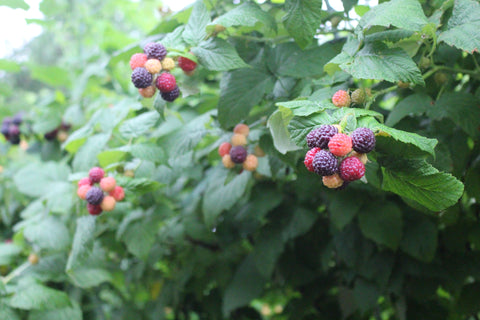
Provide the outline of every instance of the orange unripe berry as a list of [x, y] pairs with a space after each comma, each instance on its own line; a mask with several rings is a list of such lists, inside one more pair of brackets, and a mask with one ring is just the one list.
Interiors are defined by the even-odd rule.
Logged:
[[149, 86], [145, 88], [142, 88], [138, 89], [139, 94], [143, 97], [146, 98], [151, 98], [155, 95], [156, 91], [156, 87], [154, 86]]
[[231, 158], [229, 154], [227, 154], [222, 157], [222, 162], [225, 167], [225, 168], [230, 169], [235, 167], [235, 163], [231, 160]]
[[112, 190], [109, 194], [117, 201], [120, 201], [124, 199], [125, 195], [124, 190], [122, 187], [118, 186], [116, 186], [113, 191]]
[[225, 142], [221, 144], [218, 149], [218, 154], [222, 157], [227, 154], [229, 154], [230, 150], [231, 150], [232, 146], [229, 142]]
[[255, 146], [254, 150], [254, 154], [258, 157], [264, 157], [266, 155], [263, 149], [261, 149], [261, 147], [257, 145], [258, 146]]
[[86, 199], [86, 195], [88, 191], [92, 187], [89, 185], [81, 185], [77, 190], [77, 194], [80, 199], [84, 200]]
[[245, 135], [238, 133], [236, 133], [232, 136], [231, 140], [232, 146], [244, 146], [247, 144], [247, 140]]
[[130, 66], [132, 70], [139, 67], [143, 67], [148, 59], [146, 54], [142, 53], [137, 53], [133, 55], [132, 56], [130, 60]]
[[350, 96], [348, 92], [344, 90], [339, 90], [333, 95], [332, 100], [333, 104], [338, 107], [346, 107], [350, 106], [351, 102], [351, 100]]
[[338, 188], [342, 186], [344, 182], [338, 174], [334, 174], [334, 175], [327, 176], [323, 176], [322, 179], [323, 184], [327, 187], [333, 189]]
[[147, 60], [144, 66], [147, 71], [152, 74], [156, 74], [160, 72], [162, 70], [162, 66], [161, 62], [157, 59], [150, 59], [148, 60]]
[[237, 134], [241, 134], [247, 137], [249, 133], [249, 129], [248, 125], [244, 124], [240, 123], [242, 124], [237, 124], [234, 128], [233, 132]]
[[351, 154], [351, 156], [357, 157], [363, 164], [366, 164], [368, 160], [368, 158], [367, 154], [363, 153], [359, 153], [355, 151], [354, 150]]
[[116, 205], [116, 201], [114, 197], [110, 196], [105, 196], [100, 205], [100, 206], [103, 211], [113, 211]]
[[163, 59], [161, 63], [164, 70], [169, 71], [170, 71], [175, 68], [175, 61], [171, 58], [167, 57]]
[[128, 169], [129, 170], [125, 170], [124, 175], [124, 176], [133, 178], [135, 175], [135, 174], [134, 170]]
[[103, 178], [102, 178], [99, 184], [101, 189], [106, 192], [109, 192], [114, 190], [116, 186], [116, 182], [115, 178], [111, 177], [105, 177]]
[[62, 143], [67, 140], [69, 135], [68, 134], [66, 131], [62, 130], [60, 130], [57, 134], [57, 140]]
[[255, 171], [258, 166], [258, 159], [255, 155], [251, 154], [249, 155], [248, 155], [242, 165], [243, 165], [243, 168], [248, 171]]
[[32, 253], [28, 256], [28, 260], [31, 265], [35, 265], [38, 264], [39, 260], [39, 256], [37, 254], [33, 253]]

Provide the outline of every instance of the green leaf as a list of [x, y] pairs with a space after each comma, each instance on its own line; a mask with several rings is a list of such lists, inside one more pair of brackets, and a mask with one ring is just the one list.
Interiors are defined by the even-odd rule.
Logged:
[[374, 241], [379, 244], [384, 245], [394, 250], [398, 249], [402, 235], [403, 222], [402, 219], [402, 214], [399, 208], [392, 203], [384, 202], [375, 202], [369, 204], [363, 208], [358, 215], [360, 228], [364, 236]]
[[395, 26], [395, 27], [413, 31], [421, 31], [424, 25], [428, 24], [428, 21], [418, 0], [392, 0], [388, 2], [380, 4], [374, 7], [363, 16], [359, 23], [359, 28], [368, 29], [372, 26], [382, 26], [386, 27]]
[[480, 36], [478, 31], [480, 27], [480, 2], [473, 0], [455, 0], [453, 11], [447, 25], [447, 30], [440, 34], [437, 41], [442, 41], [450, 45], [473, 54], [473, 52], [480, 50]]
[[[2, 316], [2, 320], [21, 320], [20, 316], [16, 313], [16, 311], [3, 304], [4, 303], [0, 302], [0, 313]], [[1, 283], [0, 285], [1, 287]]]
[[154, 111], [149, 111], [151, 112], [147, 112], [140, 114], [140, 115], [126, 121], [120, 126], [119, 130], [122, 135], [127, 139], [140, 137], [144, 134], [158, 122], [159, 116], [158, 112]]
[[61, 291], [55, 290], [39, 284], [34, 283], [19, 289], [12, 297], [10, 301], [10, 305], [15, 308], [27, 310], [45, 310], [56, 309], [71, 306], [70, 300], [67, 294]]
[[342, 193], [337, 193], [330, 196], [331, 201], [328, 207], [329, 211], [329, 216], [331, 221], [334, 226], [341, 230], [353, 220], [356, 215], [359, 211], [364, 201], [362, 196], [354, 192], [349, 192], [348, 194]]
[[75, 171], [87, 171], [96, 164], [97, 160], [97, 154], [105, 147], [109, 140], [111, 135], [108, 133], [99, 133], [88, 138], [87, 142], [83, 145], [80, 148], [76, 154], [73, 163], [73, 167]]
[[31, 7], [23, 0], [0, 0], [0, 6], [7, 6], [13, 9], [20, 9], [27, 10]]
[[232, 311], [239, 307], [246, 305], [252, 300], [259, 296], [262, 291], [266, 281], [256, 268], [254, 257], [249, 254], [236, 270], [232, 280], [225, 289], [223, 300], [223, 307], [222, 307], [224, 315], [226, 316]]
[[[182, 52], [186, 49], [187, 45], [184, 40], [182, 36], [183, 31], [184, 33], [185, 26], [182, 25], [178, 27], [175, 30], [170, 33], [167, 34], [161, 41], [162, 44], [169, 50], [174, 50]], [[160, 94], [156, 97], [161, 96]]]
[[2, 70], [11, 73], [15, 73], [20, 72], [21, 69], [19, 64], [16, 62], [4, 59], [0, 59], [0, 70]]
[[24, 167], [19, 171], [18, 171], [14, 177], [15, 184], [19, 191], [29, 196], [36, 197], [40, 197], [45, 196], [45, 190], [49, 190], [54, 184], [61, 182], [63, 183], [68, 180], [68, 176], [70, 171], [67, 165], [60, 163], [49, 162], [45, 163], [32, 163]]
[[254, 27], [258, 23], [260, 23], [272, 30], [276, 30], [276, 26], [275, 19], [268, 13], [262, 10], [259, 5], [253, 2], [246, 2], [228, 11], [223, 15], [220, 16], [207, 26], [207, 31], [211, 34], [214, 30], [216, 25], [220, 25], [225, 27], [242, 26]]
[[135, 144], [127, 146], [121, 147], [120, 150], [125, 151], [131, 153], [132, 156], [142, 160], [145, 160], [155, 162], [163, 162], [166, 160], [166, 156], [164, 150], [156, 145], [152, 143], [145, 143], [143, 144]]
[[127, 194], [127, 192], [135, 193], [137, 195], [155, 191], [161, 187], [161, 184], [157, 182], [150, 179], [145, 178], [142, 178], [138, 179], [132, 179], [130, 180], [125, 184], [123, 186]]
[[182, 34], [182, 36], [186, 43], [192, 46], [198, 45], [201, 41], [205, 39], [207, 35], [206, 28], [210, 21], [210, 16], [209, 12], [203, 2], [203, 0], [199, 0], [194, 3], [193, 9], [187, 24]]
[[328, 43], [321, 46], [306, 50], [302, 50], [296, 43], [286, 43], [278, 45], [273, 49], [272, 49], [267, 62], [269, 69], [274, 73], [283, 76], [288, 76], [296, 78], [301, 78], [319, 76], [324, 73], [324, 65], [333, 58], [334, 58], [340, 48], [341, 42], [335, 45]]
[[24, 235], [26, 239], [36, 245], [41, 249], [58, 250], [66, 249], [70, 244], [70, 237], [68, 229], [60, 219], [53, 216], [42, 216], [40, 221], [33, 222], [26, 226], [24, 230]]
[[284, 154], [290, 151], [298, 150], [299, 148], [292, 140], [288, 131], [286, 125], [291, 117], [285, 119], [283, 113], [279, 110], [277, 110], [269, 117], [267, 125], [269, 129], [272, 136], [275, 148], [281, 153]]
[[249, 67], [239, 56], [234, 47], [224, 40], [219, 38], [210, 38], [209, 40], [201, 42], [198, 46], [192, 48], [191, 50], [198, 59], [201, 64], [210, 70], [219, 71], [225, 71], [235, 69]]
[[342, 0], [343, 5], [344, 9], [345, 12], [349, 12], [356, 4], [357, 6], [358, 0]]
[[424, 85], [424, 81], [422, 77], [421, 73], [416, 64], [405, 51], [398, 47], [389, 48], [382, 43], [378, 42], [366, 43], [360, 51], [356, 52], [350, 53], [345, 50], [332, 60], [325, 66], [325, 70], [330, 73], [336, 70], [337, 66], [354, 77], [360, 79], [369, 79], [384, 80], [397, 83], [396, 82], [401, 81], [416, 84]]
[[218, 119], [224, 129], [235, 125], [247, 117], [252, 107], [259, 103], [262, 99], [265, 93], [273, 84], [273, 78], [269, 75], [257, 69], [241, 69], [229, 72], [224, 74], [220, 83], [220, 98], [218, 104]]
[[69, 88], [71, 84], [70, 73], [65, 69], [61, 68], [57, 66], [45, 66], [34, 64], [29, 64], [28, 66], [31, 73], [32, 78], [51, 86], [55, 87], [59, 87], [61, 86]]
[[65, 319], [72, 320], [81, 320], [83, 319], [81, 310], [77, 303], [72, 303], [73, 306], [71, 307], [59, 309], [40, 311], [35, 310], [30, 313], [28, 320], [67, 320]]
[[92, 252], [93, 248], [93, 241], [95, 237], [94, 233], [95, 231], [95, 224], [96, 220], [94, 216], [85, 216], [77, 219], [77, 225], [74, 237], [72, 248], [67, 262], [66, 269], [67, 273], [75, 268], [81, 266], [88, 259]]
[[322, 14], [322, 0], [287, 0], [285, 6], [286, 14], [283, 19], [285, 27], [290, 34], [301, 48], [305, 48], [313, 41], [313, 37], [320, 26], [322, 19], [321, 12]]
[[429, 262], [434, 258], [437, 246], [437, 227], [430, 219], [423, 215], [417, 213], [406, 216], [404, 234], [400, 247], [406, 253], [417, 259], [425, 262]]
[[117, 163], [121, 161], [125, 158], [127, 153], [123, 151], [117, 150], [107, 150], [97, 154], [97, 157], [100, 167], [107, 167], [112, 164]]
[[94, 287], [99, 285], [105, 282], [112, 282], [112, 276], [110, 272], [104, 269], [95, 267], [78, 267], [80, 268], [75, 268], [69, 271], [68, 272], [69, 277], [76, 286], [86, 289]]
[[474, 282], [465, 285], [462, 289], [457, 302], [457, 307], [459, 311], [466, 315], [477, 314], [480, 310], [480, 306], [478, 302], [480, 298], [480, 282]]
[[449, 118], [466, 133], [475, 138], [479, 133], [478, 129], [480, 126], [480, 104], [479, 99], [470, 93], [460, 92], [447, 92], [440, 97], [432, 107], [430, 104], [427, 114], [430, 118], [437, 120], [445, 118]]
[[248, 183], [251, 178], [251, 173], [246, 171], [243, 172], [235, 176], [231, 181], [227, 182], [228, 174], [227, 176], [228, 171], [221, 168], [216, 168], [211, 174], [204, 196], [202, 205], [202, 209], [204, 216], [205, 224], [210, 227], [216, 225], [216, 220], [222, 211], [230, 209], [237, 201], [241, 199], [247, 189]]
[[385, 161], [381, 161], [383, 177], [383, 189], [397, 194], [415, 201], [432, 211], [441, 211], [455, 204], [463, 193], [463, 184], [450, 174], [440, 172], [425, 161], [423, 160], [412, 160], [400, 159], [394, 160], [386, 159]]
[[125, 217], [120, 226], [117, 233], [117, 239], [121, 239], [126, 245], [129, 252], [144, 260], [148, 259], [149, 252], [155, 241], [156, 235], [156, 231], [158, 230], [160, 219], [158, 213], [153, 214], [146, 214], [141, 211], [133, 211], [132, 213]]
[[162, 98], [161, 94], [157, 94], [154, 101], [154, 108], [158, 113], [160, 117], [161, 120], [165, 120], [165, 111], [167, 103], [167, 101]]
[[326, 109], [331, 109], [338, 108], [331, 103], [323, 101], [317, 102], [315, 101], [299, 99], [300, 100], [296, 100], [285, 102], [280, 102], [276, 103], [276, 106], [286, 108], [291, 110], [294, 116], [299, 116], [303, 117], [307, 116], [324, 111]]
[[413, 94], [400, 101], [390, 113], [388, 117], [384, 123], [388, 126], [393, 126], [399, 122], [399, 121], [408, 116], [417, 116], [421, 115], [427, 111], [431, 106], [432, 99], [428, 95], [421, 93]]
[[361, 311], [361, 312], [365, 313], [369, 310], [373, 309], [378, 303], [378, 299], [380, 296], [380, 292], [378, 288], [372, 283], [361, 278], [358, 278], [355, 282], [355, 286], [353, 292], [354, 299], [357, 306]]
[[0, 243], [0, 266], [3, 266], [11, 264], [21, 253], [22, 251], [21, 247], [18, 246], [12, 243]]

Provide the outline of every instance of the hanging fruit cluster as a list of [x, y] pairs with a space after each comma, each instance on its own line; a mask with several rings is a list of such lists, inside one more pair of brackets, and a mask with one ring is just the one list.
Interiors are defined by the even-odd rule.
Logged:
[[258, 158], [253, 154], [248, 154], [246, 147], [247, 143], [247, 139], [250, 130], [247, 124], [237, 124], [233, 130], [233, 134], [231, 138], [231, 142], [225, 142], [220, 145], [218, 149], [218, 153], [222, 158], [222, 162], [225, 167], [229, 169], [235, 168], [236, 164], [241, 164], [244, 170], [251, 171], [255, 171], [258, 166]]

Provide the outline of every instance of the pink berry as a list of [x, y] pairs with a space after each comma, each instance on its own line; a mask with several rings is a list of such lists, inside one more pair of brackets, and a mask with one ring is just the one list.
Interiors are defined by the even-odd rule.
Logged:
[[347, 135], [342, 133], [338, 133], [331, 137], [329, 142], [328, 147], [331, 153], [336, 156], [341, 157], [346, 155], [350, 152], [352, 151], [352, 139]]
[[105, 173], [104, 170], [98, 167], [93, 167], [89, 172], [89, 177], [92, 183], [98, 183], [103, 178]]
[[350, 95], [346, 91], [342, 90], [339, 90], [333, 95], [332, 100], [333, 104], [338, 107], [347, 107], [350, 105], [351, 101]]
[[354, 181], [359, 179], [363, 177], [365, 173], [365, 165], [356, 157], [352, 156], [344, 159], [341, 163], [339, 168], [340, 176], [343, 180], [348, 181]]
[[314, 158], [317, 152], [318, 152], [322, 149], [321, 148], [315, 147], [308, 151], [305, 156], [304, 163], [306, 167], [309, 171], [314, 172], [313, 163]]

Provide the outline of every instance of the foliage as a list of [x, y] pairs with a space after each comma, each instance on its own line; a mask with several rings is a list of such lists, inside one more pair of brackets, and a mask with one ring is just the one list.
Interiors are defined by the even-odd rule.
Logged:
[[[25, 110], [20, 147], [0, 140], [0, 234], [4, 243], [0, 244], [0, 313], [3, 319], [328, 319], [475, 319], [479, 317], [480, 276], [479, 179], [480, 76], [478, 31], [480, 4], [477, 0], [434, 1], [390, 0], [370, 9], [351, 0], [342, 0], [349, 13], [322, 9], [322, 0], [274, 0], [260, 4], [249, 1], [200, 0], [178, 13], [165, 12], [152, 1], [43, 0], [40, 7], [45, 19], [28, 21], [43, 26], [43, 33], [13, 57], [0, 60], [0, 118]], [[321, 125], [343, 123], [348, 133], [359, 127], [368, 127], [376, 133], [376, 149], [370, 153], [365, 178], [340, 191], [324, 188], [320, 178], [303, 167], [307, 132]], [[165, 44], [171, 57], [185, 56], [200, 62], [191, 78], [174, 69], [183, 97], [167, 105], [161, 99], [143, 100], [130, 82], [129, 58], [151, 40]], [[87, 214], [85, 203], [75, 196], [76, 183], [94, 165], [100, 165], [125, 188], [126, 198], [113, 212], [94, 217]], [[230, 171], [224, 168], [216, 148], [230, 138], [232, 128], [241, 121], [250, 125], [249, 148], [260, 146], [265, 152], [255, 173]], [[338, 89], [371, 88], [365, 104], [336, 109], [330, 98]], [[66, 142], [46, 141], [43, 136], [60, 125], [62, 120], [74, 126]], [[0, 3], [13, 8], [28, 9], [26, 2], [10, 0]], [[37, 265], [26, 259], [32, 252], [40, 257]], [[351, 9], [363, 17], [353, 19]]]

